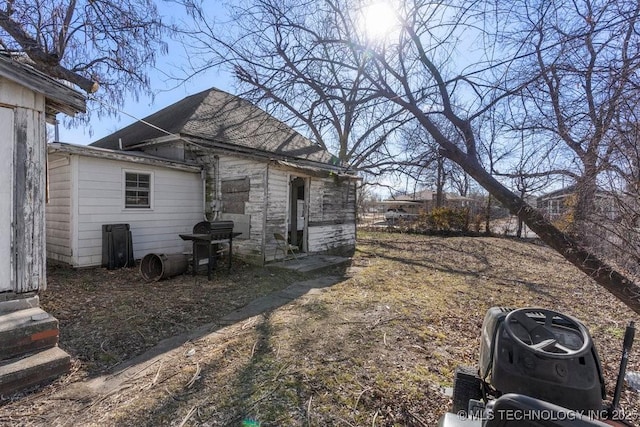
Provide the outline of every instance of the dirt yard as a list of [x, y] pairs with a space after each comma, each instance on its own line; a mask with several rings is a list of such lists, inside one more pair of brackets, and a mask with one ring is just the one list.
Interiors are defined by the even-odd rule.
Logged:
[[[451, 386], [455, 366], [476, 364], [480, 327], [486, 310], [492, 306], [541, 306], [572, 314], [586, 323], [595, 339], [604, 369], [609, 397], [613, 391], [625, 325], [632, 319], [640, 325], [640, 318], [551, 251], [538, 245], [497, 238], [430, 237], [398, 234], [359, 233], [358, 249], [347, 275], [333, 286], [313, 291], [277, 308], [232, 325], [217, 323], [223, 316], [256, 298], [310, 277], [276, 269], [259, 269], [237, 264], [231, 274], [221, 272], [214, 281], [186, 276], [150, 284], [144, 283], [135, 271], [51, 269], [48, 290], [42, 296], [42, 306], [61, 321], [60, 346], [74, 356], [73, 372], [50, 385], [21, 395], [5, 397], [0, 406], [0, 425], [92, 426], [169, 425], [239, 426], [244, 425], [281, 426], [433, 426], [451, 403], [442, 390]], [[164, 338], [189, 331], [208, 323], [216, 333], [201, 336], [158, 358], [153, 364], [134, 373], [118, 387], [102, 393], [83, 393], [82, 385], [147, 350]], [[621, 405], [632, 423], [640, 425], [640, 399], [637, 393], [625, 387]], [[640, 340], [634, 347], [628, 370], [640, 371]]]

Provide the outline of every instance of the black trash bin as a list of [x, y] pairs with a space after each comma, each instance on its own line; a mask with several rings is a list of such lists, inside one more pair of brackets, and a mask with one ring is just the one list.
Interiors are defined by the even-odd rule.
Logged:
[[132, 238], [129, 224], [106, 224], [102, 226], [102, 266], [110, 270], [126, 267], [134, 267], [135, 263], [133, 255]]

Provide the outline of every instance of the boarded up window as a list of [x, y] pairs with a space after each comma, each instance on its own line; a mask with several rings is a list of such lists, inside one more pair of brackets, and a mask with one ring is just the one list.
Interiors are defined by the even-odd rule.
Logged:
[[222, 212], [226, 213], [245, 214], [245, 203], [249, 201], [250, 181], [249, 177], [241, 179], [225, 180], [221, 181]]

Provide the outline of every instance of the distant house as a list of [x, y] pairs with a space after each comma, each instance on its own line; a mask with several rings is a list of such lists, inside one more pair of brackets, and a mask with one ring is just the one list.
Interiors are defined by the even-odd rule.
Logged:
[[[403, 209], [410, 214], [417, 214], [423, 211], [428, 212], [437, 206], [437, 195], [435, 191], [426, 189], [418, 192], [406, 195], [400, 195], [393, 198], [386, 199], [379, 203], [383, 208], [383, 210], [392, 209]], [[469, 207], [474, 201], [470, 198], [449, 193], [443, 193], [443, 206], [455, 208], [460, 208]]]
[[[575, 202], [575, 197], [576, 189], [574, 184], [539, 196], [536, 200], [536, 206], [549, 220], [554, 221], [558, 220], [568, 213], [572, 209]], [[596, 212], [604, 218], [613, 219], [617, 216], [618, 210], [615, 196], [609, 192], [602, 190], [598, 190], [596, 194]]]
[[[235, 231], [243, 232], [234, 242], [234, 253], [248, 261], [260, 265], [282, 256], [282, 251], [278, 251], [274, 233], [280, 233], [305, 253], [351, 253], [355, 247], [356, 177], [323, 148], [245, 100], [216, 89], [210, 89], [186, 98], [91, 144], [94, 149], [103, 148], [103, 153], [88, 150], [82, 153], [61, 145], [52, 149], [59, 158], [77, 158], [77, 175], [71, 179], [70, 203], [77, 208], [68, 219], [59, 213], [58, 220], [69, 221], [71, 230], [76, 229], [77, 258], [94, 265], [97, 260], [98, 235], [104, 223], [130, 223], [135, 258], [141, 258], [146, 252], [173, 250], [183, 243], [178, 236], [204, 217], [210, 220], [234, 220]], [[127, 207], [127, 173], [148, 183], [152, 206]], [[94, 180], [93, 187], [81, 192], [72, 186], [89, 185], [92, 171], [103, 171]], [[73, 167], [73, 162], [66, 166], [66, 160], [60, 160], [59, 167]], [[97, 191], [101, 184], [106, 189], [104, 198]], [[195, 193], [199, 193], [201, 203], [196, 210]], [[195, 174], [194, 165], [203, 172]]]

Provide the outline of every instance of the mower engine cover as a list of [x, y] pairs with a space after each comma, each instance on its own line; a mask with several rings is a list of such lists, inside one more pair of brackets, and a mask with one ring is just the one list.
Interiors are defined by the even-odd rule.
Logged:
[[589, 332], [583, 324], [572, 317], [550, 310], [539, 308], [527, 308], [515, 310], [501, 307], [494, 307], [488, 310], [484, 320], [481, 335], [479, 375], [495, 389], [498, 394], [515, 393], [529, 396], [571, 409], [586, 411], [591, 410], [598, 411], [603, 408], [603, 399], [605, 395], [603, 375], [598, 355]]

